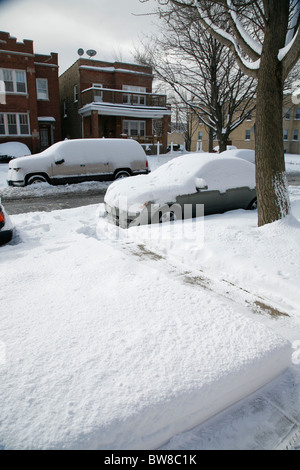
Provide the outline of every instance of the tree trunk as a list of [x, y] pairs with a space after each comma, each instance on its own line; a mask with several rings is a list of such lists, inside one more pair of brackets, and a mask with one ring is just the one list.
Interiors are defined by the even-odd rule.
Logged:
[[221, 153], [227, 150], [227, 140], [228, 142], [227, 133], [226, 135], [222, 134], [221, 135], [219, 138], [219, 152]]
[[209, 129], [209, 152], [211, 153], [213, 152], [214, 142], [214, 133], [212, 129], [210, 127]]
[[277, 56], [278, 50], [284, 46], [288, 19], [288, 2], [284, 0], [264, 0], [266, 15], [268, 19], [265, 32], [265, 37], [258, 79], [257, 98], [256, 141], [255, 145], [256, 163], [256, 182], [258, 201], [258, 226], [273, 222], [282, 218], [290, 212], [290, 206], [285, 168], [283, 138], [282, 112], [283, 104], [283, 80], [281, 63]]

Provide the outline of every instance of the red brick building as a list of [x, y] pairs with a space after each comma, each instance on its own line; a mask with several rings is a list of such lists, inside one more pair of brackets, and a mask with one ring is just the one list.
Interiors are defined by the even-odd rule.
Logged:
[[48, 55], [34, 54], [32, 39], [19, 42], [7, 32], [0, 32], [0, 143], [16, 141], [26, 144], [33, 153], [39, 152], [57, 141], [61, 140], [60, 106], [59, 99], [58, 63], [58, 55], [52, 52]]
[[167, 145], [167, 134], [169, 130], [171, 113], [170, 108], [166, 102], [166, 95], [152, 94], [152, 85], [153, 79], [152, 68], [148, 66], [115, 62], [106, 62], [89, 59], [80, 58], [59, 77], [61, 104], [62, 138], [99, 138], [103, 137], [116, 138], [132, 138], [137, 140], [141, 143], [155, 143], [159, 140], [165, 149]]

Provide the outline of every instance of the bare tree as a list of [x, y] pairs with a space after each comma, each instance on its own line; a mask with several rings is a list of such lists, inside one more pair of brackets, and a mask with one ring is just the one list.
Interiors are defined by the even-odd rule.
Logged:
[[[282, 112], [284, 83], [288, 75], [300, 58], [300, 0], [158, 0], [159, 3], [168, 3], [180, 9], [189, 7], [198, 14], [198, 20], [207, 31], [216, 39], [233, 51], [237, 62], [241, 70], [248, 75], [257, 79], [256, 139], [256, 183], [258, 198], [258, 222], [259, 226], [278, 220], [290, 213], [290, 204], [285, 170], [283, 138]], [[228, 27], [224, 28], [224, 18]]]
[[256, 87], [255, 80], [245, 76], [237, 66], [233, 53], [216, 39], [199, 23], [197, 12], [189, 8], [178, 9], [170, 4], [165, 8], [159, 8], [158, 13], [162, 22], [162, 32], [160, 37], [156, 37], [143, 44], [143, 49], [137, 51], [135, 58], [151, 64], [158, 78], [169, 85], [185, 106], [190, 108], [197, 119], [205, 125], [210, 136], [209, 143], [209, 150], [212, 151], [213, 145], [213, 135], [216, 135], [221, 152], [225, 150], [231, 133], [249, 116], [255, 107], [253, 97]]

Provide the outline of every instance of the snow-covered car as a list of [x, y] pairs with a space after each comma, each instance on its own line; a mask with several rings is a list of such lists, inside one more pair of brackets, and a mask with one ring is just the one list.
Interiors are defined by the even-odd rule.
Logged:
[[[234, 145], [227, 145], [226, 148], [225, 152], [227, 150], [235, 150], [238, 148]], [[213, 153], [220, 153], [220, 148], [218, 144], [215, 148], [214, 146]]]
[[140, 176], [112, 183], [108, 189], [104, 199], [106, 215], [109, 221], [124, 228], [136, 225], [141, 225], [179, 219], [195, 217], [202, 214], [198, 209], [204, 206], [204, 215], [223, 212], [236, 209], [256, 209], [257, 200], [255, 182], [255, 166], [247, 161], [234, 157], [224, 157], [220, 154], [208, 153], [192, 153], [177, 157], [159, 167], [148, 175]]
[[222, 153], [221, 155], [224, 157], [237, 157], [248, 161], [254, 164], [255, 164], [255, 154], [254, 150], [248, 149], [231, 149], [233, 150], [228, 150]]
[[10, 161], [7, 181], [10, 186], [24, 186], [35, 183], [46, 182], [56, 185], [86, 181], [109, 180], [118, 179], [134, 175], [148, 173], [148, 163], [146, 155], [141, 145], [136, 141], [129, 139], [74, 139], [57, 142], [42, 152], [27, 157], [19, 158]]
[[0, 246], [11, 241], [13, 234], [13, 225], [9, 217], [0, 201]]
[[[233, 150], [237, 149], [237, 147], [232, 145], [227, 145], [226, 150]], [[215, 153], [219, 153], [219, 152], [220, 147], [219, 146], [215, 146], [217, 147], [214, 147], [213, 152]]]
[[24, 156], [31, 155], [31, 151], [30, 150], [25, 144], [18, 142], [8, 142], [0, 144], [0, 163], [7, 163], [12, 159]]
[[181, 145], [179, 144], [175, 144], [171, 145], [168, 145], [166, 151], [166, 153], [168, 153], [172, 151], [174, 152], [178, 152], [183, 151], [183, 149]]

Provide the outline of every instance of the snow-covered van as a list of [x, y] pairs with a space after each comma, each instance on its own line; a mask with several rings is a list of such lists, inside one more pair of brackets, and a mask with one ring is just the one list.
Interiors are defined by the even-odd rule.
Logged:
[[7, 181], [10, 186], [23, 186], [39, 182], [47, 182], [54, 185], [85, 181], [100, 180], [110, 180], [117, 179], [138, 174], [148, 174], [148, 163], [146, 155], [141, 145], [136, 141], [129, 139], [75, 139], [73, 140], [65, 140], [54, 144], [40, 153], [29, 156], [17, 158], [10, 161]]

